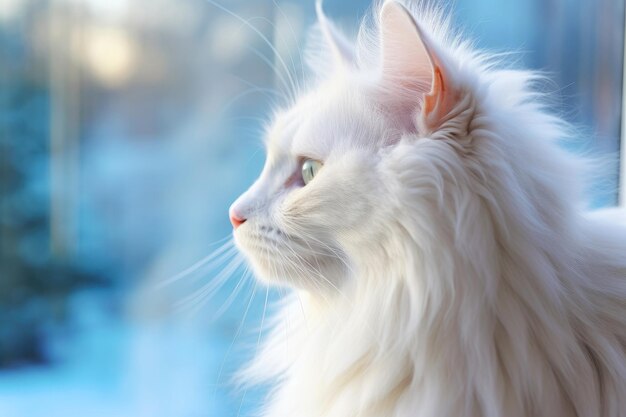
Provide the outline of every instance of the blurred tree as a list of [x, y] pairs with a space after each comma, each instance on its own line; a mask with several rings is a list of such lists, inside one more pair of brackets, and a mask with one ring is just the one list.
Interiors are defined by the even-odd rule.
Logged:
[[50, 360], [44, 340], [50, 331], [63, 323], [69, 294], [81, 285], [97, 282], [94, 276], [81, 270], [70, 261], [53, 257], [50, 248], [50, 183], [49, 168], [50, 164], [49, 131], [50, 97], [44, 73], [38, 73], [33, 64], [34, 57], [25, 42], [25, 37], [16, 35], [9, 27], [0, 27], [0, 368]]

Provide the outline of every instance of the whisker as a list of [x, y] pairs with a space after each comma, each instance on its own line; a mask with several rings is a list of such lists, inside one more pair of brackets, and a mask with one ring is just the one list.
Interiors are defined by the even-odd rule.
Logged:
[[261, 339], [266, 313], [268, 303], [269, 293], [269, 288], [266, 288], [266, 292], [265, 297], [263, 310], [260, 327], [259, 331], [259, 335], [257, 339], [257, 343], [256, 350], [258, 351]]
[[[242, 284], [246, 282], [248, 278], [248, 276], [244, 274], [240, 279], [235, 287], [229, 296], [218, 310], [214, 314], [213, 319], [217, 319], [230, 307], [237, 296], [240, 292], [242, 288]], [[256, 288], [256, 281], [255, 286]]]
[[[237, 340], [241, 333], [243, 328], [251, 306], [254, 299], [256, 295], [256, 291], [257, 285], [255, 280], [255, 284], [253, 289], [252, 294], [246, 306], [244, 313], [236, 331], [235, 335], [228, 348], [225, 354], [219, 369], [213, 394], [213, 398], [215, 399], [217, 392], [217, 390], [220, 385], [220, 380], [222, 375], [229, 355]], [[244, 274], [248, 273], [247, 268]]]
[[154, 288], [158, 290], [170, 285], [197, 272], [201, 269], [205, 269], [216, 264], [219, 264], [221, 260], [229, 255], [232, 256], [236, 249], [232, 241], [230, 240], [213, 252], [204, 258], [198, 261], [191, 266], [173, 276], [155, 284]]
[[303, 234], [298, 232], [297, 228], [287, 219], [285, 222], [285, 227], [289, 234], [306, 243], [308, 247], [313, 253], [325, 256], [329, 256], [329, 254], [323, 253], [319, 253], [313, 250], [309, 243], [308, 245], [308, 240], [312, 240], [318, 243], [327, 249], [332, 253], [332, 257], [342, 262], [344, 266], [348, 269], [353, 276], [355, 275], [355, 272], [350, 264], [333, 248], [328, 244], [316, 238], [311, 234], [307, 234], [306, 238]]
[[[272, 90], [262, 87], [252, 87], [241, 92], [232, 98], [222, 106], [220, 110], [221, 114], [223, 114], [232, 106], [239, 100], [253, 94], [259, 93], [266, 94]], [[215, 119], [220, 119], [219, 114]]]
[[174, 307], [178, 310], [187, 310], [191, 307], [197, 305], [198, 302], [201, 302], [208, 298], [224, 284], [241, 265], [244, 260], [240, 257], [235, 257], [217, 275], [206, 284], [205, 284], [198, 290], [194, 291], [194, 293], [185, 297], [181, 300], [175, 303]]
[[[276, 8], [281, 14], [287, 23], [290, 29], [292, 37], [294, 40], [298, 49], [300, 56], [300, 67], [302, 71], [302, 75], [304, 80], [304, 72], [302, 68], [302, 63], [303, 61], [299, 46], [299, 41], [295, 34], [295, 33], [289, 19], [277, 3], [273, 0], [273, 3]], [[262, 16], [258, 16], [248, 19], [248, 22], [251, 22], [255, 20], [259, 20], [264, 22], [268, 24], [273, 30], [275, 35], [278, 33], [277, 26], [274, 22]], [[296, 65], [291, 54], [288, 55], [291, 65], [291, 69], [295, 74], [296, 70]], [[294, 92], [300, 91], [300, 86], [298, 82], [298, 78], [292, 78], [295, 82], [297, 89], [298, 90]], [[276, 74], [280, 73], [276, 70], [275, 70]]]
[[[256, 346], [256, 350], [257, 354], [258, 354], [265, 320], [267, 307], [268, 303], [269, 293], [269, 288], [266, 287], [266, 291], [263, 310], [261, 319], [261, 323], [259, 329], [259, 334], [257, 340]], [[239, 417], [245, 400], [246, 395], [248, 391], [248, 386], [246, 386], [242, 395], [237, 415]], [[255, 286], [256, 289], [256, 283]]]
[[261, 87], [255, 84], [244, 78], [238, 76], [234, 74], [230, 74], [230, 76], [249, 87], [257, 88], [265, 90], [267, 90], [268, 94], [272, 94], [272, 95], [281, 97], [282, 98], [287, 98], [284, 92], [280, 91], [275, 88], [267, 87]]
[[[291, 35], [295, 42], [299, 57], [299, 65], [301, 72], [302, 81], [305, 79], [304, 68], [304, 59], [302, 54], [302, 50], [299, 37], [296, 34], [292, 24], [290, 20], [283, 10], [279, 5], [276, 0], [272, 0], [272, 1], [276, 8], [286, 21], [290, 31]], [[292, 67], [293, 65], [293, 57], [292, 59]]]
[[[253, 21], [258, 20], [263, 22], [269, 25], [272, 29], [274, 34], [277, 35], [277, 26], [274, 22], [263, 16], [256, 16], [246, 20], [251, 25]], [[283, 76], [278, 70], [275, 65], [269, 64], [272, 69], [273, 69], [275, 74], [282, 78], [280, 80], [284, 80]], [[295, 74], [296, 70], [296, 66], [292, 56], [289, 54], [289, 58], [291, 65], [291, 69]], [[275, 6], [281, 13], [291, 27], [289, 21], [276, 2], [274, 1]], [[297, 78], [291, 78], [290, 81], [294, 80], [297, 88], [293, 93], [297, 93], [300, 87]], [[298, 40], [295, 36], [295, 34], [292, 29], [293, 38], [299, 47]], [[289, 77], [292, 73], [288, 70], [287, 74]], [[284, 87], [288, 88], [288, 86], [283, 82]], [[302, 63], [302, 56], [301, 61]]]
[[260, 37], [262, 41], [266, 44], [275, 55], [279, 63], [282, 67], [285, 72], [289, 77], [290, 83], [292, 89], [290, 92], [293, 99], [296, 92], [295, 85], [292, 78], [288, 68], [286, 64], [280, 55], [277, 50], [265, 35], [254, 26], [249, 23], [242, 17], [236, 13], [222, 5], [212, 0], [204, 0], [215, 7], [231, 16], [239, 21], [251, 30]]
[[[246, 49], [260, 59], [278, 76], [278, 80], [280, 81], [284, 88], [290, 88], [280, 71], [277, 69], [275, 64], [271, 61], [263, 54], [256, 49], [250, 46], [247, 46]], [[283, 97], [287, 97], [284, 95], [283, 93]]]

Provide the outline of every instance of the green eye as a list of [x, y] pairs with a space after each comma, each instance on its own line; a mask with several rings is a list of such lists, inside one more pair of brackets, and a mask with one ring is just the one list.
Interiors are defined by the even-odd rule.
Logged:
[[322, 167], [324, 165], [319, 161], [311, 159], [305, 159], [302, 164], [302, 178], [305, 185], [312, 181], [315, 176]]

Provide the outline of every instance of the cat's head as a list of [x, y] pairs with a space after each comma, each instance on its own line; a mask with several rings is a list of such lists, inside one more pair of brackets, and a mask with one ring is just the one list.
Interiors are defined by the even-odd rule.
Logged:
[[443, 196], [446, 182], [461, 182], [473, 173], [449, 171], [470, 169], [475, 162], [463, 163], [462, 159], [472, 153], [470, 129], [483, 129], [476, 117], [480, 113], [481, 79], [471, 66], [480, 61], [476, 55], [464, 55], [466, 46], [449, 38], [444, 22], [432, 10], [417, 17], [396, 1], [386, 1], [376, 13], [375, 33], [362, 31], [357, 47], [348, 42], [318, 9], [319, 23], [327, 54], [317, 54], [324, 76], [289, 109], [277, 113], [266, 139], [267, 157], [264, 169], [255, 183], [232, 204], [230, 211], [236, 243], [249, 259], [259, 277], [269, 281], [312, 290], [339, 287], [364, 265], [382, 262], [381, 256], [393, 257], [393, 237], [403, 228], [402, 219], [411, 216], [423, 225], [426, 234]]

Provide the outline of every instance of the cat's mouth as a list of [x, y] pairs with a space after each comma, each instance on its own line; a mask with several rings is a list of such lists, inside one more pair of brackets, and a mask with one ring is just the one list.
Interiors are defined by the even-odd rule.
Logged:
[[274, 227], [261, 225], [262, 226], [246, 225], [246, 227], [242, 228], [235, 233], [235, 238], [241, 249], [245, 252], [252, 250], [261, 251], [267, 253], [271, 253], [278, 250], [281, 250], [288, 245], [289, 235]]
[[320, 286], [336, 281], [343, 271], [344, 263], [339, 261], [336, 251], [314, 242], [310, 242], [274, 227], [263, 225], [246, 224], [235, 231], [235, 241], [240, 250], [246, 255], [258, 278], [271, 283], [285, 284], [297, 287], [319, 290]]
[[274, 227], [263, 225], [246, 224], [235, 232], [235, 240], [239, 248], [247, 257], [251, 263], [259, 277], [270, 281], [283, 280], [289, 278], [285, 275], [293, 269], [292, 265], [298, 256], [293, 243], [287, 234]]

